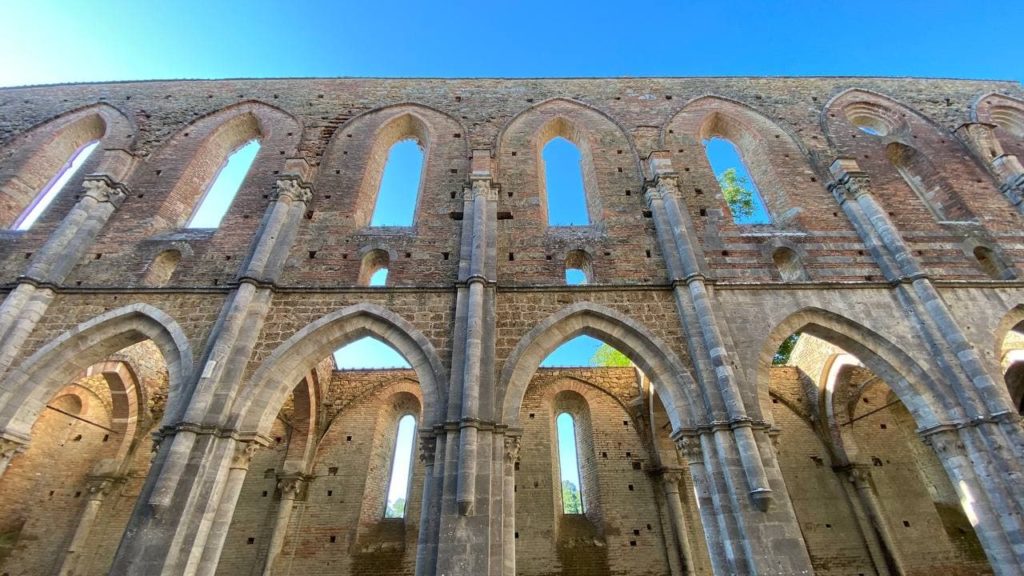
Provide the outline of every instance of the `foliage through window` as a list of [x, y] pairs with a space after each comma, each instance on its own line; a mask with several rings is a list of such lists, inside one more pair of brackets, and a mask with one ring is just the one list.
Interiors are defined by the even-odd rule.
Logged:
[[734, 144], [725, 138], [713, 137], [704, 142], [706, 155], [712, 168], [735, 223], [744, 225], [759, 224], [771, 224], [771, 219], [763, 200], [748, 170]]
[[560, 413], [556, 420], [560, 477], [560, 485], [562, 493], [562, 505], [564, 514], [583, 514], [585, 510], [580, 477], [575, 425], [573, 417], [568, 413]]

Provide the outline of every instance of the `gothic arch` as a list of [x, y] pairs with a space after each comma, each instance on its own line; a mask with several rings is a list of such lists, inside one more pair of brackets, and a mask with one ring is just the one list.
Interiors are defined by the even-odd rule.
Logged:
[[[820, 184], [814, 184], [811, 177], [815, 174], [810, 155], [802, 143], [795, 135], [761, 112], [746, 104], [716, 95], [705, 95], [689, 101], [671, 116], [661, 128], [659, 140], [661, 147], [669, 151], [678, 166], [709, 167], [703, 141], [715, 137], [727, 140], [735, 146], [762, 196], [774, 224], [781, 227], [799, 227], [801, 216], [812, 204], [831, 206], [831, 201]], [[803, 172], [808, 178], [794, 178], [788, 175]], [[694, 150], [695, 142], [700, 152]]]
[[988, 92], [978, 96], [972, 103], [969, 112], [970, 121], [992, 123], [1006, 135], [1012, 136], [1019, 140], [1024, 139], [1024, 101], [1013, 97], [992, 92]]
[[[551, 114], [553, 118], [561, 117], [574, 125], [577, 129], [598, 134], [613, 132], [620, 135], [628, 147], [637, 181], [638, 190], [643, 181], [642, 161], [633, 141], [624, 126], [604, 111], [577, 100], [560, 97], [555, 97], [541, 101], [519, 112], [509, 120], [496, 136], [492, 148], [497, 155], [500, 172], [504, 149], [508, 145], [509, 135], [517, 126], [535, 115], [545, 116], [546, 109], [555, 108], [558, 112]], [[546, 125], [549, 121], [542, 121], [538, 125]]]
[[135, 138], [136, 128], [132, 121], [121, 111], [104, 102], [70, 111], [36, 125], [27, 131], [12, 138], [0, 148], [0, 225], [10, 227], [56, 176], [75, 153], [90, 142], [100, 141], [100, 149], [88, 159], [79, 174], [103, 173], [118, 181], [125, 180], [133, 163], [129, 151]]
[[[297, 157], [303, 127], [297, 119], [279, 108], [257, 101], [245, 101], [207, 114], [183, 127], [146, 161], [156, 170], [148, 171], [137, 185], [141, 188], [155, 187], [160, 190], [162, 182], [175, 182], [152, 216], [147, 219], [146, 233], [179, 228], [184, 225], [230, 155], [249, 140], [260, 140], [261, 147], [245, 180], [249, 185], [243, 184], [238, 193], [252, 187], [251, 180], [261, 179], [260, 188], [269, 189], [273, 182], [268, 177], [274, 170], [283, 171], [286, 159]], [[184, 165], [175, 162], [175, 158], [189, 158]]]
[[668, 345], [661, 341], [640, 324], [615, 310], [583, 301], [567, 307], [540, 322], [521, 339], [507, 358], [499, 378], [498, 390], [502, 397], [500, 422], [512, 426], [518, 422], [520, 409], [527, 388], [541, 361], [561, 344], [579, 335], [588, 335], [602, 340], [620, 351], [649, 376], [663, 402], [675, 429], [692, 428], [705, 419], [703, 397], [685, 364], [673, 353]]
[[[759, 388], [767, 386], [773, 357], [782, 341], [794, 332], [807, 333], [843, 349], [858, 359], [873, 372], [884, 380], [912, 414], [919, 428], [924, 429], [961, 420], [963, 416], [954, 394], [945, 392], [941, 383], [932, 378], [924, 368], [888, 339], [866, 327], [841, 315], [820, 308], [806, 307], [791, 314], [775, 326], [767, 336], [758, 361], [757, 380]], [[822, 379], [811, 377], [818, 383]]]
[[110, 311], [81, 324], [59, 336], [38, 350], [16, 368], [11, 370], [0, 383], [0, 430], [3, 435], [27, 440], [33, 423], [47, 401], [69, 381], [89, 367], [102, 361], [111, 354], [133, 344], [149, 339], [158, 347], [166, 363], [169, 377], [168, 402], [163, 419], [164, 424], [180, 421], [190, 396], [187, 388], [193, 368], [193, 361], [190, 343], [179, 325], [164, 312], [147, 304], [137, 303]]
[[[345, 121], [331, 136], [324, 149], [319, 173], [315, 185], [319, 190], [358, 190], [356, 194], [336, 195], [340, 199], [332, 205], [319, 204], [317, 210], [340, 210], [358, 229], [369, 225], [375, 205], [380, 182], [390, 148], [399, 141], [410, 138], [417, 139], [424, 153], [413, 225], [418, 225], [423, 217], [432, 217], [443, 201], [438, 192], [453, 186], [462, 189], [469, 166], [469, 134], [461, 122], [448, 114], [423, 104], [406, 102], [369, 110]], [[454, 175], [449, 169], [458, 170]], [[440, 211], [446, 213], [450, 207]]]
[[231, 420], [237, 429], [245, 433], [267, 434], [287, 395], [308, 369], [340, 347], [366, 336], [372, 336], [389, 344], [402, 354], [416, 372], [423, 394], [424, 427], [440, 423], [443, 415], [444, 388], [447, 384], [447, 375], [439, 356], [431, 343], [411, 324], [393, 312], [374, 304], [357, 304], [334, 312], [306, 326], [276, 348], [260, 365], [239, 393], [241, 400], [232, 409]]

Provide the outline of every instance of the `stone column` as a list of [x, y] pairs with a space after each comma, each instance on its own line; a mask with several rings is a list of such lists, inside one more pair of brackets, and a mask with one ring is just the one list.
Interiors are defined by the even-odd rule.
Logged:
[[704, 452], [701, 439], [698, 435], [688, 434], [684, 435], [674, 434], [673, 439], [677, 449], [686, 460], [698, 503], [698, 508], [707, 542], [713, 574], [733, 574], [742, 572], [735, 565], [737, 553], [729, 548], [733, 539], [729, 529], [731, 515], [725, 508], [726, 503], [713, 488], [714, 479], [710, 477], [704, 461]]
[[80, 516], [75, 531], [67, 548], [60, 568], [58, 572], [59, 576], [72, 576], [78, 567], [78, 563], [81, 556], [79, 552], [85, 548], [96, 519], [104, 499], [122, 479], [117, 477], [104, 476], [100, 477], [90, 477], [87, 481], [87, 502]]
[[129, 192], [127, 186], [106, 175], [88, 175], [83, 182], [84, 190], [81, 197], [43, 247], [34, 253], [27, 270], [18, 280], [18, 284], [0, 306], [0, 375], [6, 373], [28, 337], [47, 309], [54, 296], [53, 287], [60, 285], [93, 244], [96, 238], [111, 216], [124, 201]]
[[0, 479], [2, 479], [4, 473], [13, 459], [17, 454], [22, 452], [27, 448], [26, 444], [20, 443], [10, 439], [0, 438]]
[[995, 179], [1000, 190], [1019, 213], [1024, 214], [1024, 167], [1015, 155], [1006, 153], [994, 131], [996, 125], [980, 122], [964, 123], [956, 129], [955, 133], [962, 142], [971, 150], [974, 155], [989, 171]]
[[521, 444], [519, 436], [506, 436], [504, 450], [504, 462], [502, 511], [503, 525], [502, 531], [503, 537], [502, 545], [503, 549], [503, 567], [502, 572], [503, 576], [516, 576], [516, 544], [515, 533], [516, 529], [515, 516], [515, 468], [518, 462]]
[[841, 469], [848, 481], [847, 485], [853, 488], [855, 493], [855, 500], [866, 512], [869, 523], [864, 529], [866, 538], [876, 541], [877, 545], [868, 545], [876, 570], [880, 576], [888, 576], [891, 568], [897, 574], [905, 574], [899, 551], [884, 515], [882, 507], [872, 484], [869, 468], [862, 464], [851, 464]]
[[252, 459], [261, 446], [254, 442], [242, 442], [236, 446], [224, 485], [221, 501], [221, 505], [217, 507], [215, 520], [208, 536], [207, 544], [200, 562], [199, 568], [196, 572], [197, 576], [213, 576], [231, 524], [234, 510]]
[[435, 502], [434, 494], [438, 491], [439, 479], [435, 478], [435, 465], [437, 449], [437, 437], [434, 431], [420, 431], [420, 460], [424, 465], [424, 476], [423, 493], [419, 524], [419, 531], [417, 545], [415, 576], [431, 576], [434, 572], [433, 568], [436, 561], [437, 539], [437, 518], [440, 513], [439, 502]]
[[274, 524], [272, 531], [263, 572], [263, 576], [271, 576], [274, 572], [274, 568], [282, 550], [287, 532], [288, 525], [290, 521], [296, 500], [304, 490], [308, 478], [300, 475], [281, 477], [278, 482], [277, 487], [280, 492], [280, 498]]
[[663, 468], [660, 472], [660, 479], [669, 511], [669, 515], [675, 539], [676, 546], [685, 563], [685, 573], [691, 575], [695, 574], [690, 544], [686, 527], [685, 516], [679, 490], [679, 485], [685, 471], [677, 468]]

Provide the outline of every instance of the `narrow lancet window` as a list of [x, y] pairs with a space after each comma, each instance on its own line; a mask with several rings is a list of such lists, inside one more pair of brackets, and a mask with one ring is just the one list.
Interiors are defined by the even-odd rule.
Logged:
[[424, 155], [419, 143], [414, 139], [406, 139], [396, 143], [390, 148], [381, 179], [373, 215], [370, 222], [370, 226], [412, 226], [422, 175]]
[[260, 147], [259, 140], [253, 140], [244, 144], [229, 156], [199, 203], [188, 223], [187, 228], [199, 229], [204, 228], [217, 228], [232, 202], [251, 167]]
[[76, 150], [48, 184], [42, 190], [26, 211], [19, 217], [14, 226], [14, 230], [28, 230], [42, 214], [67, 183], [81, 167], [98, 145], [99, 141], [93, 141]]
[[406, 415], [399, 419], [393, 456], [385, 510], [385, 518], [404, 518], [406, 513], [406, 507], [411, 469], [412, 457], [416, 423], [413, 415]]
[[720, 186], [725, 200], [729, 207], [734, 222], [741, 225], [770, 224], [771, 220], [761, 195], [737, 149], [731, 141], [718, 137], [713, 137], [704, 142], [707, 157]]
[[576, 437], [575, 423], [573, 417], [568, 413], [564, 412], [558, 415], [556, 422], [558, 445], [558, 452], [563, 514], [583, 514], [585, 510], [580, 474]]
[[562, 137], [555, 137], [544, 146], [542, 154], [544, 168], [545, 188], [549, 226], [589, 225], [590, 221], [586, 200], [580, 151], [574, 144]]

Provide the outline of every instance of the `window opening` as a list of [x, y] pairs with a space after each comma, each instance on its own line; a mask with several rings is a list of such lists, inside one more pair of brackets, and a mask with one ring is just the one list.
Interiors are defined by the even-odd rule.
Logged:
[[200, 201], [186, 227], [191, 229], [214, 228], [219, 227], [222, 220], [250, 169], [260, 148], [259, 140], [251, 140], [240, 147], [228, 156], [224, 164]]
[[380, 268], [370, 276], [369, 286], [385, 286], [388, 274], [388, 268]]
[[1003, 278], [1003, 267], [996, 257], [993, 251], [987, 247], [979, 246], [973, 249], [973, 254], [976, 260], [983, 271], [993, 279], [999, 279]]
[[385, 518], [404, 518], [405, 516], [411, 470], [413, 441], [415, 433], [415, 418], [411, 415], [405, 415], [399, 420], [393, 456], [385, 510]]
[[731, 212], [734, 223], [742, 225], [771, 224], [771, 218], [761, 195], [737, 149], [731, 141], [717, 136], [704, 141], [706, 155], [718, 182], [725, 200]]
[[785, 247], [780, 247], [773, 252], [772, 259], [778, 270], [782, 279], [788, 282], [800, 281], [806, 279], [806, 274], [801, 263], [798, 255], [792, 249]]
[[556, 420], [560, 477], [560, 483], [562, 494], [562, 505], [564, 514], [585, 514], [585, 507], [582, 490], [577, 449], [575, 425], [574, 418], [568, 413], [564, 412], [559, 414]]
[[589, 284], [592, 280], [592, 268], [590, 256], [584, 250], [572, 250], [567, 254], [565, 262], [565, 280], [567, 285], [580, 285]]
[[390, 148], [381, 179], [373, 215], [370, 222], [370, 226], [412, 226], [421, 179], [424, 153], [419, 143], [416, 139], [405, 139], [396, 143]]
[[587, 284], [587, 277], [583, 270], [576, 268], [566, 268], [565, 273], [566, 285], [582, 285]]
[[545, 188], [549, 226], [590, 225], [584, 186], [581, 154], [576, 145], [562, 137], [554, 137], [544, 147], [542, 153], [544, 168]]
[[362, 286], [385, 286], [387, 282], [390, 260], [388, 252], [382, 249], [374, 249], [367, 252], [362, 258], [359, 276], [357, 283]]
[[43, 189], [29, 207], [15, 223], [14, 229], [21, 231], [30, 229], [67, 183], [81, 167], [98, 145], [100, 141], [93, 141], [76, 150], [53, 178]]
[[335, 367], [339, 370], [386, 369], [410, 369], [410, 365], [402, 355], [389, 345], [372, 337], [367, 336], [346, 345], [334, 352]]
[[633, 366], [632, 361], [616, 348], [597, 339], [586, 335], [580, 335], [565, 342], [549, 354], [541, 363], [540, 367], [624, 367]]

